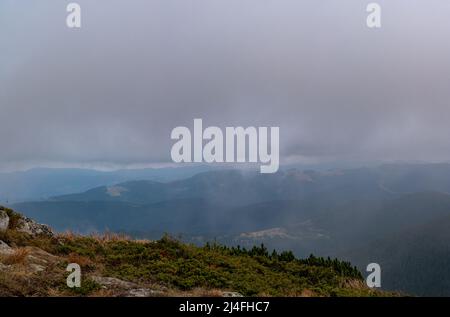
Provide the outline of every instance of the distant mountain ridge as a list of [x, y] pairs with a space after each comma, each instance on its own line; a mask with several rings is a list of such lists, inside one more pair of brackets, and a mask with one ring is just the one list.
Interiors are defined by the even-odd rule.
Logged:
[[[386, 287], [397, 286], [411, 294], [450, 294], [450, 288], [438, 289], [421, 285], [419, 280], [409, 283], [404, 282], [424, 258], [447, 258], [446, 251], [450, 241], [445, 233], [439, 233], [444, 228], [441, 222], [450, 217], [450, 164], [390, 164], [377, 167], [321, 171], [285, 169], [274, 175], [264, 175], [249, 171], [227, 170], [203, 172], [190, 177], [169, 182], [145, 181], [131, 181], [93, 188], [85, 192], [54, 197], [46, 201], [15, 204], [14, 208], [44, 223], [50, 223], [57, 231], [74, 230], [83, 233], [91, 232], [120, 231], [136, 237], [149, 238], [159, 237], [164, 232], [182, 236], [184, 240], [196, 243], [215, 240], [227, 244], [248, 246], [263, 242], [271, 248], [292, 249], [298, 256], [306, 256], [312, 253], [322, 256], [345, 256], [364, 269], [364, 264], [377, 261], [386, 266]], [[436, 233], [435, 242], [441, 237], [440, 243], [426, 243], [427, 247], [420, 247], [431, 233]], [[391, 249], [397, 245], [403, 257], [395, 257], [390, 261]], [[405, 272], [397, 284], [392, 280], [403, 271]], [[450, 276], [450, 266], [448, 271], [443, 269], [444, 276]], [[424, 276], [433, 274], [425, 269]], [[402, 244], [402, 240], [416, 242]], [[415, 255], [407, 261], [408, 255]], [[416, 238], [408, 240], [411, 235]]]
[[[264, 201], [279, 200], [299, 200], [313, 196], [327, 194], [327, 199], [333, 199], [344, 200], [355, 196], [362, 197], [390, 198], [396, 196], [379, 186], [375, 175], [368, 169], [341, 171], [320, 172], [314, 171], [303, 171], [291, 169], [273, 175], [261, 174], [257, 172], [247, 172], [236, 170], [227, 170], [202, 172], [188, 178], [165, 183], [150, 181], [133, 181], [116, 184], [112, 186], [101, 186], [81, 193], [52, 197], [52, 201], [125, 201], [137, 203], [151, 203], [159, 201], [193, 197], [202, 198], [221, 203], [225, 202], [235, 205], [242, 205]], [[117, 195], [111, 195], [108, 189], [112, 187], [121, 188], [121, 193]]]
[[139, 179], [148, 180], [152, 180], [164, 182], [189, 177], [203, 171], [211, 170], [211, 168], [205, 165], [194, 166], [159, 168], [129, 169], [110, 171], [101, 171], [89, 169], [73, 168], [36, 168], [24, 171], [0, 173], [0, 202], [5, 203], [12, 203], [33, 200], [45, 200], [52, 196], [68, 194], [85, 191], [98, 186], [107, 185], [111, 185], [122, 182]]

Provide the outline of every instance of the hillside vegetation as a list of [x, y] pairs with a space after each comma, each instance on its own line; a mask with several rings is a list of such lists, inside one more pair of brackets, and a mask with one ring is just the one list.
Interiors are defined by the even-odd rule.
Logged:
[[[108, 234], [100, 236], [82, 236], [71, 234], [56, 235], [45, 230], [30, 232], [20, 227], [22, 216], [9, 209], [0, 207], [0, 212], [6, 213], [10, 220], [6, 230], [0, 230], [0, 295], [7, 296], [225, 296], [229, 295], [260, 296], [376, 296], [388, 294], [369, 289], [364, 285], [361, 273], [347, 262], [310, 256], [306, 259], [298, 259], [290, 252], [269, 252], [264, 245], [250, 249], [237, 247], [231, 248], [215, 244], [207, 244], [201, 247], [182, 243], [168, 236], [163, 237], [157, 241], [132, 240], [126, 237]], [[69, 273], [64, 271], [69, 263], [78, 263], [82, 269], [82, 288], [69, 289], [66, 285], [66, 278]], [[34, 223], [27, 227], [33, 228], [41, 225]]]
[[450, 241], [448, 228], [450, 221], [450, 164], [406, 164], [400, 163], [361, 168], [322, 170], [283, 169], [274, 174], [261, 174], [257, 172], [236, 170], [221, 170], [200, 173], [188, 178], [166, 183], [144, 180], [122, 182], [113, 186], [105, 184], [81, 193], [59, 196], [47, 200], [14, 204], [14, 208], [60, 232], [71, 230], [85, 234], [110, 231], [124, 233], [135, 238], [158, 239], [166, 232], [200, 246], [209, 241], [213, 240], [225, 245], [252, 247], [264, 243], [269, 249], [290, 250], [298, 257], [305, 258], [311, 253], [320, 256], [330, 256], [349, 261], [364, 271], [369, 263], [376, 262], [382, 266], [383, 290], [394, 290], [420, 296], [450, 296]]

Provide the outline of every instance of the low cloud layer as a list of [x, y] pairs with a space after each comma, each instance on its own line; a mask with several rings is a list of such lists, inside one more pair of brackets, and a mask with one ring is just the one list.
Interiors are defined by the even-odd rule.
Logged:
[[450, 159], [450, 43], [448, 39], [450, 32], [450, 2], [443, 0], [414, 0], [378, 1], [382, 7], [382, 28], [375, 30], [366, 28], [365, 1], [226, 0], [79, 0], [82, 10], [82, 29], [73, 31], [65, 26], [65, 2], [53, 0], [27, 1], [3, 0], [0, 5], [0, 169], [43, 165], [129, 165], [170, 162], [170, 130], [179, 125], [192, 126], [194, 118], [202, 118], [205, 125], [228, 126], [280, 126], [280, 161], [365, 160], [420, 160], [441, 161]]

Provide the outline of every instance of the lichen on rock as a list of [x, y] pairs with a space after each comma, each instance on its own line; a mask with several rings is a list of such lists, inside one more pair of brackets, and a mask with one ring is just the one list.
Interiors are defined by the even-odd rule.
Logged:
[[51, 229], [46, 225], [37, 223], [29, 218], [22, 216], [18, 221], [16, 229], [19, 233], [20, 232], [26, 233], [32, 236], [43, 235], [49, 236], [53, 236], [53, 233]]
[[2, 210], [0, 210], [0, 231], [4, 231], [8, 229], [9, 225], [9, 217], [6, 211]]

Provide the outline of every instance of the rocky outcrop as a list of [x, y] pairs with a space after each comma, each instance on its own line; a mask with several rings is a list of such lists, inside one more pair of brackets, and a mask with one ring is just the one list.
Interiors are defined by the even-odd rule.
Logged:
[[25, 247], [27, 254], [26, 258], [31, 270], [32, 271], [37, 272], [45, 270], [49, 265], [54, 264], [61, 262], [60, 258], [45, 251], [39, 248], [35, 247]]
[[121, 288], [125, 289], [138, 288], [137, 284], [125, 281], [115, 278], [111, 277], [93, 276], [92, 275], [91, 279], [105, 288]]
[[0, 231], [4, 231], [8, 229], [9, 223], [9, 217], [5, 210], [0, 210]]
[[134, 288], [136, 289], [131, 289], [122, 294], [120, 294], [120, 296], [125, 297], [153, 297], [164, 296], [165, 294], [163, 291], [146, 288]]
[[[8, 215], [9, 209], [4, 207], [0, 206], [0, 232], [9, 229], [13, 229], [19, 232], [28, 234], [32, 236], [45, 235], [50, 237], [54, 235], [51, 229], [46, 225], [37, 223], [31, 219], [13, 211]], [[9, 228], [12, 226], [14, 228]], [[14, 221], [11, 220], [14, 218]]]
[[8, 244], [0, 240], [0, 256], [10, 255], [15, 252], [13, 250]]
[[160, 287], [156, 289], [141, 287], [138, 284], [121, 280], [116, 278], [110, 277], [95, 276], [91, 276], [91, 279], [95, 282], [101, 285], [103, 289], [111, 290], [115, 290], [119, 291], [117, 296], [126, 297], [144, 297], [159, 296], [163, 296], [166, 289], [164, 287]]
[[11, 270], [21, 268], [20, 272], [24, 272], [28, 275], [44, 271], [48, 267], [61, 262], [61, 259], [37, 247], [30, 247], [12, 248], [2, 241], [0, 239], [0, 270], [10, 269]]
[[26, 233], [32, 236], [43, 235], [49, 236], [53, 236], [53, 233], [51, 229], [46, 225], [37, 223], [31, 219], [23, 216], [17, 221], [16, 231]]
[[243, 297], [243, 295], [237, 292], [226, 291], [222, 293], [222, 297]]

